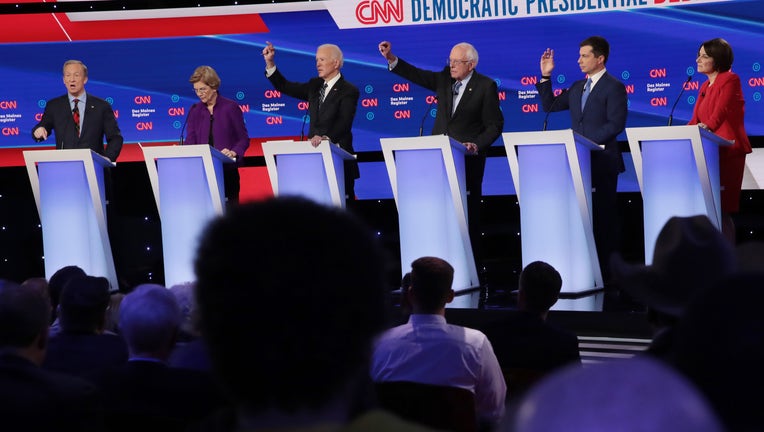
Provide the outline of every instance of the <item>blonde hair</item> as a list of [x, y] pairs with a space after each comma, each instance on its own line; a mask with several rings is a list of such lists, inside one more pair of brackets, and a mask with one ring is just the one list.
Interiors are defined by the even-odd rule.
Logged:
[[209, 66], [203, 65], [196, 68], [189, 80], [192, 84], [200, 81], [207, 85], [214, 90], [218, 90], [220, 86], [221, 81], [218, 75], [214, 69]]

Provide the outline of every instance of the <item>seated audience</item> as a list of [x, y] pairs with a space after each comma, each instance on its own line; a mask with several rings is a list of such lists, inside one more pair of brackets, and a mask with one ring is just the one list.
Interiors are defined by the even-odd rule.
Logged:
[[105, 327], [110, 299], [109, 281], [105, 277], [79, 276], [70, 279], [61, 291], [58, 311], [60, 331], [50, 337], [48, 349], [43, 368], [73, 375], [82, 376], [90, 375], [103, 369], [124, 364], [128, 358], [127, 346], [122, 338], [112, 333], [105, 332]]
[[73, 432], [101, 430], [98, 400], [95, 387], [84, 380], [40, 368], [46, 352], [50, 319], [50, 304], [48, 299], [37, 290], [0, 279], [0, 429], [11, 431], [33, 431], [38, 432], [60, 431]]
[[506, 387], [500, 366], [489, 341], [484, 334], [477, 330], [448, 324], [445, 318], [445, 306], [455, 298], [452, 288], [454, 269], [448, 262], [436, 257], [421, 257], [411, 264], [411, 283], [408, 293], [412, 313], [407, 323], [385, 331], [376, 341], [372, 359], [371, 375], [373, 382], [396, 382], [400, 381], [465, 388], [474, 393], [478, 418], [485, 422], [496, 422], [503, 416], [506, 392]]
[[84, 270], [79, 267], [74, 265], [66, 266], [53, 273], [48, 282], [48, 286], [53, 314], [51, 318], [51, 325], [50, 334], [52, 335], [59, 331], [59, 323], [56, 315], [59, 303], [60, 294], [64, 287], [70, 279], [76, 277], [87, 276]]
[[183, 431], [199, 422], [214, 411], [225, 406], [226, 402], [215, 385], [211, 376], [202, 372], [171, 368], [166, 363], [175, 344], [181, 319], [181, 313], [174, 296], [165, 288], [159, 285], [145, 284], [137, 287], [125, 296], [121, 304], [119, 327], [129, 349], [129, 361], [119, 367], [106, 370], [94, 376], [94, 380], [99, 386], [104, 400], [107, 427], [113, 431], [142, 431], [153, 430], [166, 432]]
[[757, 272], [742, 273], [725, 279], [697, 296], [687, 307], [684, 315], [677, 327], [671, 358], [672, 364], [693, 382], [706, 396], [728, 431], [759, 431], [764, 423], [764, 393], [764, 374], [761, 369], [764, 364], [764, 315], [761, 311], [764, 300], [764, 270], [760, 266]]
[[182, 318], [179, 333], [178, 340], [169, 360], [170, 367], [174, 367], [206, 371], [211, 371], [211, 366], [208, 353], [205, 342], [201, 337], [198, 327], [198, 308], [196, 307], [195, 290], [195, 283], [182, 283], [170, 287], [170, 291], [175, 297], [181, 310]]
[[724, 430], [705, 399], [691, 383], [664, 363], [647, 356], [640, 356], [635, 358], [614, 360], [582, 367], [569, 366], [556, 371], [544, 379], [528, 393], [515, 413], [500, 430], [516, 432], [544, 432], [559, 431], [582, 432], [616, 431], [624, 432], [665, 431], [719, 432]]
[[652, 265], [629, 264], [624, 262], [618, 254], [614, 254], [611, 267], [622, 288], [636, 300], [646, 305], [648, 318], [654, 328], [653, 340], [647, 350], [649, 354], [666, 359], [673, 343], [674, 330], [686, 306], [697, 294], [712, 286], [718, 281], [736, 270], [736, 258], [734, 248], [704, 214], [690, 217], [673, 217], [669, 219], [660, 232], [656, 240]]
[[248, 431], [265, 430], [296, 431], [324, 430], [353, 431], [413, 431], [421, 429], [380, 410], [365, 411], [351, 419], [360, 382], [367, 377], [372, 337], [383, 329], [386, 319], [385, 259], [380, 246], [369, 228], [350, 213], [337, 208], [326, 207], [301, 198], [276, 198], [261, 202], [244, 204], [212, 222], [202, 236], [195, 262], [198, 307], [200, 311], [202, 333], [208, 344], [214, 371], [236, 405], [236, 421], [227, 430]]
[[503, 319], [485, 326], [484, 331], [491, 343], [505, 377], [508, 389], [508, 399], [516, 400], [540, 378], [553, 370], [570, 363], [581, 364], [577, 335], [548, 324], [546, 320], [550, 308], [557, 302], [562, 286], [562, 280], [558, 271], [546, 262], [536, 261], [527, 265], [520, 274], [517, 304], [518, 308], [517, 313], [510, 313]]

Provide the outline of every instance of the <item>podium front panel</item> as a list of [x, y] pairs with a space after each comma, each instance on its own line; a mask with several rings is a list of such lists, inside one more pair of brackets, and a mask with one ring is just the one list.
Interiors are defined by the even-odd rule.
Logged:
[[[424, 256], [435, 256], [452, 263], [461, 263], [467, 261], [460, 231], [452, 228], [458, 226], [449, 184], [443, 180], [446, 175], [442, 152], [435, 149], [419, 150], [397, 151], [395, 156], [399, 181], [398, 198], [400, 238], [401, 246], [401, 260], [406, 269], [414, 259]], [[454, 287], [469, 286], [469, 274], [461, 268], [459, 273], [454, 275]], [[428, 172], [422, 173], [421, 166], [427, 166]]]
[[[38, 162], [38, 173], [40, 186], [40, 216], [43, 229], [43, 248], [45, 252], [45, 266], [47, 279], [60, 268], [70, 265], [78, 265], [89, 274], [108, 276], [113, 272], [104, 260], [104, 246], [96, 216], [83, 161], [63, 161], [59, 162]], [[103, 169], [95, 169], [96, 179], [99, 185], [103, 185]], [[103, 187], [100, 187], [101, 203], [105, 203]], [[106, 206], [102, 207], [104, 215]], [[115, 281], [109, 280], [113, 285]]]
[[[561, 144], [519, 146], [518, 153], [520, 183], [523, 189], [523, 198], [520, 204], [521, 226], [521, 246], [523, 267], [535, 261], [544, 261], [556, 268], [564, 278], [562, 292], [576, 292], [590, 290], [595, 287], [595, 276], [586, 236], [585, 223], [582, 223], [581, 204], [576, 192], [566, 146]], [[590, 152], [587, 148], [577, 152], [579, 160], [572, 163], [580, 164], [582, 172], [588, 172], [590, 161]], [[583, 175], [583, 190], [591, 191], [590, 175]], [[586, 193], [587, 203], [590, 209], [591, 193]]]
[[[321, 152], [311, 154], [276, 154], [275, 158], [278, 171], [278, 196], [296, 195], [304, 197], [325, 205], [333, 205], [332, 199], [323, 158]], [[344, 196], [344, 181], [340, 184], [343, 190], [341, 195]]]
[[[156, 159], [159, 180], [160, 212], [162, 227], [163, 255], [165, 262], [165, 282], [167, 286], [195, 280], [193, 269], [193, 260], [198, 244], [198, 239], [204, 227], [217, 213], [210, 198], [210, 191], [202, 157], [189, 157], [171, 158]], [[222, 167], [222, 163], [217, 162], [218, 167]]]
[[644, 211], [645, 263], [652, 263], [653, 250], [658, 234], [667, 221], [673, 216], [685, 217], [706, 213], [706, 206], [690, 139], [684, 140], [643, 141], [641, 150], [644, 169], [643, 184], [643, 207], [650, 211]]

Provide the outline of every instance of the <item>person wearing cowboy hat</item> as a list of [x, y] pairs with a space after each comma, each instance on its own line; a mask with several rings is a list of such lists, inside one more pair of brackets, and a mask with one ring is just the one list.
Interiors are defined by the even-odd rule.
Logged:
[[652, 264], [648, 265], [631, 264], [624, 261], [620, 254], [614, 254], [611, 263], [612, 270], [622, 289], [634, 299], [646, 306], [648, 319], [655, 329], [653, 339], [646, 352], [661, 358], [666, 358], [673, 343], [673, 332], [687, 305], [699, 293], [709, 288], [720, 280], [736, 271], [737, 263], [734, 248], [704, 214], [685, 217], [676, 216], [669, 219], [660, 232], [656, 240]]

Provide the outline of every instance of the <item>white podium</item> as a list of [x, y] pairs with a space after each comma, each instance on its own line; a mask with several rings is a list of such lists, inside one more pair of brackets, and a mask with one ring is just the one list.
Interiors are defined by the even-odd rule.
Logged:
[[[604, 287], [594, 238], [592, 220], [591, 175], [591, 151], [602, 151], [601, 147], [571, 129], [549, 131], [506, 133], [502, 135], [515, 188], [520, 206], [521, 226], [521, 246], [523, 267], [537, 260], [546, 262], [558, 270], [563, 280], [562, 294], [580, 294]], [[556, 307], [565, 307], [561, 300]]]
[[198, 238], [207, 223], [216, 216], [224, 213], [225, 201], [223, 175], [223, 163], [233, 163], [233, 160], [207, 144], [194, 145], [142, 147], [145, 161], [162, 225], [162, 238], [165, 278], [165, 286], [169, 287], [176, 284], [194, 281], [193, 261], [198, 244]]
[[88, 275], [107, 277], [113, 289], [119, 288], [107, 229], [104, 181], [104, 168], [115, 166], [110, 160], [88, 149], [68, 149], [64, 150], [35, 150], [23, 152], [28, 173], [42, 226], [45, 274], [48, 279], [60, 268], [70, 265], [80, 266]]
[[313, 147], [309, 141], [280, 140], [263, 142], [262, 147], [273, 191], [275, 196], [286, 195], [299, 195], [325, 205], [330, 205], [345, 208], [344, 160], [352, 160], [356, 157], [325, 139], [317, 147]]
[[719, 172], [719, 146], [731, 145], [730, 142], [696, 125], [689, 126], [676, 126], [627, 128], [626, 132], [643, 200], [645, 252], [645, 264], [652, 264], [655, 241], [661, 229], [672, 216], [691, 216], [701, 214], [707, 215], [716, 228], [721, 229], [720, 185]]
[[[449, 307], [476, 308], [479, 300], [479, 290], [471, 289], [479, 285], [468, 228], [465, 176], [465, 146], [444, 135], [431, 136], [403, 138], [384, 138], [380, 140], [385, 161], [398, 211], [402, 270], [404, 274], [415, 259], [425, 256], [439, 257], [449, 262], [455, 269], [453, 288], [457, 295]], [[459, 295], [460, 291], [468, 291]]]

